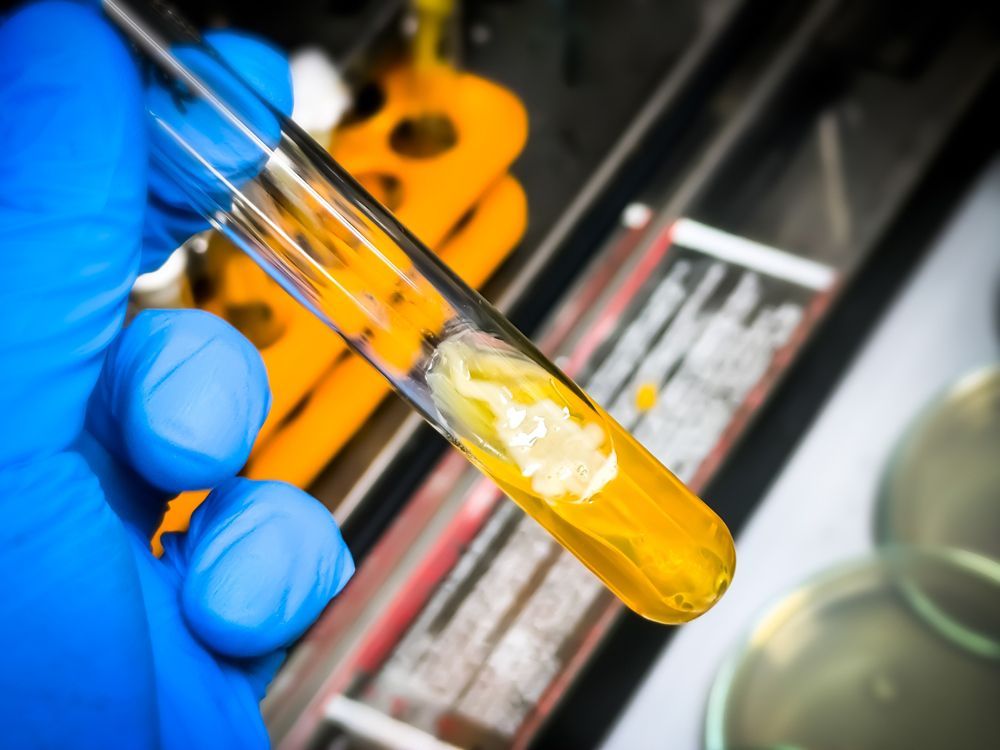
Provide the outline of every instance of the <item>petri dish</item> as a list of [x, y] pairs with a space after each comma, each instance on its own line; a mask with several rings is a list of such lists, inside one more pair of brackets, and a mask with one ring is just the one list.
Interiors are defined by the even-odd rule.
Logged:
[[890, 548], [867, 560], [848, 564], [813, 579], [768, 610], [720, 670], [710, 694], [705, 727], [705, 745], [708, 750], [936, 750], [943, 748], [1000, 747], [1000, 563], [965, 551]]
[[887, 467], [880, 488], [876, 516], [876, 535], [879, 543], [966, 549], [1000, 561], [1000, 365], [993, 365], [969, 374], [950, 387], [917, 417], [901, 439]]

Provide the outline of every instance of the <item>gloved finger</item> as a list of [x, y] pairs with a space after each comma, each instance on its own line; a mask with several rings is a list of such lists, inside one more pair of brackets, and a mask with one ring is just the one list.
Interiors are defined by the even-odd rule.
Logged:
[[192, 632], [209, 648], [222, 656], [243, 659], [266, 657], [298, 638], [353, 575], [354, 562], [329, 511], [301, 490], [280, 482], [255, 482], [241, 478], [230, 480], [216, 489], [195, 513], [188, 533], [164, 535], [164, 560], [179, 570], [184, 578], [181, 597], [183, 614]]
[[210, 313], [194, 310], [151, 310], [140, 313], [110, 347], [87, 416], [87, 429], [113, 455], [141, 476], [157, 492], [137, 493], [126, 483], [124, 497], [108, 497], [121, 516], [135, 523], [144, 534], [152, 533], [164, 510], [165, 499], [181, 491], [211, 487], [236, 474], [245, 463], [268, 410], [270, 398], [266, 372], [258, 351], [232, 326]]
[[[196, 208], [231, 205], [225, 182], [241, 187], [259, 172], [269, 156], [263, 146], [234, 125], [205, 100], [174, 83], [153, 76], [145, 99], [153, 118], [151, 137], [153, 158], [150, 173], [149, 211], [146, 221], [141, 271], [146, 272], [159, 266], [170, 253], [192, 235], [209, 227]], [[220, 61], [193, 47], [179, 47], [174, 50], [176, 57], [219, 93], [221, 99], [235, 114], [250, 123], [254, 133], [266, 147], [273, 147], [280, 138], [280, 124], [271, 111], [257, 100], [257, 94], [286, 116], [292, 109], [292, 91], [288, 62], [282, 53], [259, 39], [231, 31], [206, 32], [205, 39], [252, 89], [245, 88]], [[205, 160], [201, 163], [188, 152], [189, 146]]]
[[62, 2], [46, 2], [24, 8], [0, 25], [0, 216], [0, 297], [4, 302], [0, 338], [0, 410], [7, 424], [17, 426], [0, 434], [0, 463], [64, 449], [75, 439], [83, 422], [87, 400], [98, 374], [104, 349], [121, 328], [127, 296], [137, 269], [147, 186], [148, 147], [140, 80], [126, 46], [93, 8]]

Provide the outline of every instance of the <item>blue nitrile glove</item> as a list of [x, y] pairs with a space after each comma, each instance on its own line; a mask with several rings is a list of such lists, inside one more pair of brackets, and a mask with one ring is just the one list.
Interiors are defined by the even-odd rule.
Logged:
[[[204, 226], [149, 170], [149, 124], [140, 75], [126, 45], [92, 7], [50, 1], [24, 8], [0, 23], [0, 421], [0, 746], [15, 748], [264, 748], [268, 742], [257, 705], [288, 644], [300, 635], [351, 575], [354, 566], [329, 512], [295, 487], [234, 479], [267, 412], [269, 398], [264, 367], [255, 349], [224, 321], [198, 311], [146, 311], [122, 331], [126, 297], [141, 263], [152, 266], [187, 233]], [[288, 71], [280, 54], [243, 36], [217, 34], [212, 41], [278, 108], [290, 109]], [[168, 535], [161, 561], [149, 553], [149, 538], [170, 496], [182, 489], [215, 488], [184, 535]]]

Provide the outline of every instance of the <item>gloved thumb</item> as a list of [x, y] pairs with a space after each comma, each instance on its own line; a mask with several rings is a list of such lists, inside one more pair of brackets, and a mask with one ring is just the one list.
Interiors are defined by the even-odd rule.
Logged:
[[354, 573], [353, 560], [329, 511], [313, 498], [293, 486], [278, 482], [257, 482], [234, 478], [214, 490], [194, 515], [188, 533], [164, 535], [164, 561], [176, 568], [183, 577], [181, 604], [187, 625], [203, 644], [221, 656], [245, 659], [264, 657], [283, 648], [300, 636]]

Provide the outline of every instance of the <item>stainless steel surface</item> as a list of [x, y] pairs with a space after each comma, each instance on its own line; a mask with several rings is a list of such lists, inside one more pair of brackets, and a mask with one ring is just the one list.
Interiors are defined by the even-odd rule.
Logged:
[[[673, 223], [692, 210], [734, 148], [759, 121], [766, 108], [771, 105], [808, 48], [813, 42], [817, 31], [837, 7], [837, 0], [824, 0], [813, 6], [805, 16], [795, 27], [791, 36], [766, 67], [740, 103], [739, 107], [725, 122], [724, 126], [714, 135], [680, 182], [669, 194], [665, 204], [660, 205], [653, 219], [644, 229], [644, 237], [654, 238], [669, 230]], [[614, 249], [613, 241], [604, 253], [596, 258], [577, 285], [588, 283], [589, 270], [609, 265], [607, 257]], [[619, 265], [611, 266], [618, 278], [624, 278], [640, 259], [636, 256]], [[597, 300], [584, 315], [592, 318], [600, 314], [603, 300]], [[581, 334], [587, 330], [586, 318], [577, 328]], [[575, 289], [564, 295], [570, 300], [574, 294]], [[572, 338], [564, 345], [569, 349], [574, 342]], [[612, 282], [608, 283], [609, 292], [617, 286]]]
[[740, 641], [752, 618], [766, 606], [816, 572], [872, 550], [874, 502], [881, 473], [898, 435], [929, 398], [966, 371], [1000, 359], [995, 317], [1000, 258], [1000, 168], [998, 161], [984, 174], [871, 338], [737, 540], [739, 570], [725, 599], [708, 615], [683, 628], [664, 650], [603, 746], [608, 750], [676, 749], [691, 750], [701, 747], [706, 697], [724, 656]]
[[625, 161], [634, 155], [656, 120], [669, 110], [690, 78], [705, 62], [727, 25], [746, 0], [727, 0], [727, 2], [705, 3], [703, 24], [686, 53], [652, 93], [648, 101], [565, 211], [547, 232], [518, 273], [496, 298], [498, 308], [505, 311], [515, 308], [585, 213], [592, 207], [614, 175]]
[[772, 104], [793, 71], [801, 63], [803, 55], [815, 41], [816, 35], [840, 4], [834, 0], [825, 0], [814, 5], [761, 77], [739, 109], [705, 151], [682, 185], [675, 191], [653, 225], [652, 231], [663, 230], [684, 213], [691, 210], [696, 199], [701, 196], [717, 173], [720, 164], [754, 124], [758, 122], [765, 108]]

